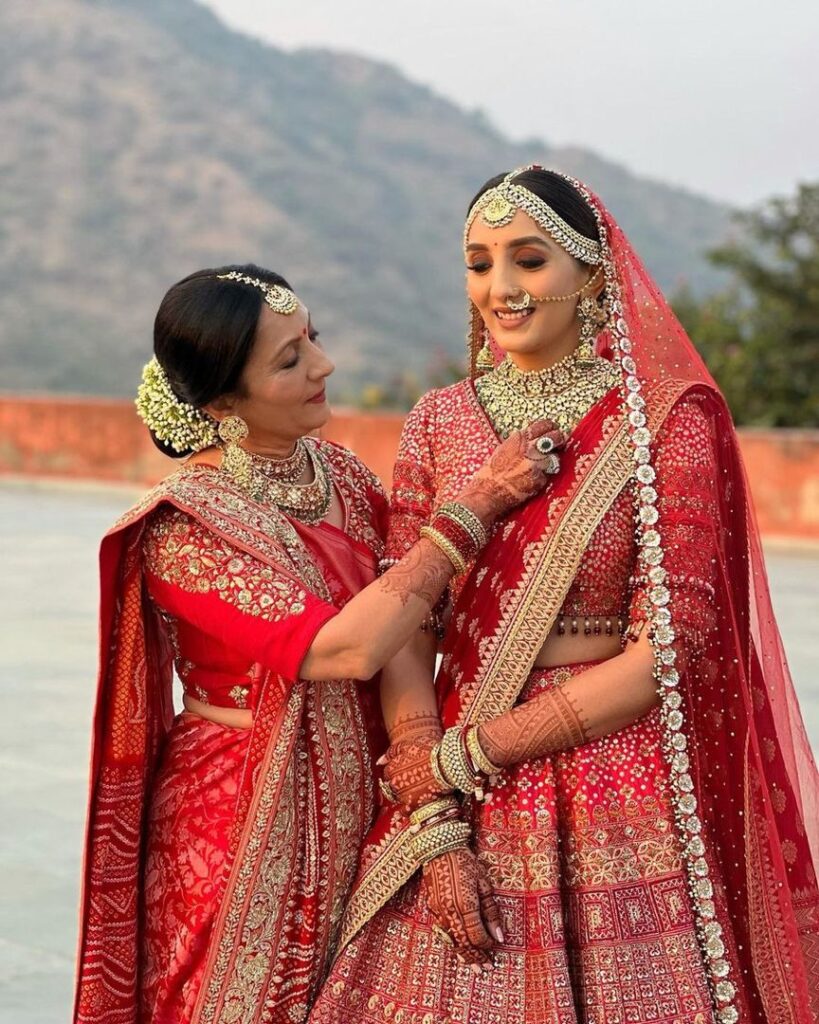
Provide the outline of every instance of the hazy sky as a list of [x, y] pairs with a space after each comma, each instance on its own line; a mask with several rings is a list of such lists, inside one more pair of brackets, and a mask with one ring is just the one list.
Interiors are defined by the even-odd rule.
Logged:
[[500, 129], [517, 139], [538, 137], [555, 144], [581, 144], [634, 170], [742, 205], [792, 190], [797, 180], [819, 179], [819, 3], [815, 0], [690, 0], [498, 0], [413, 0], [412, 4], [379, 0], [302, 0], [285, 4], [259, 0], [205, 0], [229, 25], [283, 47], [318, 46], [351, 51], [390, 62], [412, 77], [465, 107], [483, 109]]

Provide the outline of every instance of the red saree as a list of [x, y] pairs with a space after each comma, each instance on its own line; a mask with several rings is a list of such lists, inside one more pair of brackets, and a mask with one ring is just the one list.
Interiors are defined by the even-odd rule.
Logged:
[[[303, 1019], [334, 949], [342, 910], [372, 810], [372, 701], [352, 680], [313, 682], [297, 679], [298, 665], [320, 626], [375, 576], [383, 529], [384, 501], [376, 481], [350, 453], [323, 444], [346, 514], [346, 528], [301, 526], [246, 498], [212, 467], [188, 467], [171, 476], [119, 522], [102, 542], [101, 667], [95, 721], [75, 1014], [77, 1022], [295, 1021]], [[252, 730], [229, 729], [184, 713], [172, 722], [171, 669], [174, 660], [185, 691], [210, 703], [254, 709]]]
[[[597, 216], [604, 243], [607, 288], [614, 299], [616, 319], [601, 340], [601, 351], [623, 368], [623, 389], [602, 399], [575, 428], [559, 473], [545, 493], [508, 518], [458, 588], [437, 685], [443, 725], [486, 721], [584, 666], [532, 672], [533, 661], [557, 617], [577, 592], [608, 593], [613, 550], [632, 549], [628, 617], [649, 621], [663, 706], [601, 741], [504, 772], [488, 806], [474, 811], [475, 847], [494, 883], [507, 935], [488, 974], [476, 979], [435, 935], [418, 888], [401, 815], [384, 809], [370, 835], [344, 920], [342, 949], [310, 1015], [314, 1024], [421, 1022], [601, 1024], [654, 1022], [808, 1024], [819, 1014], [819, 896], [815, 874], [819, 817], [817, 775], [771, 611], [761, 552], [730, 415], [707, 372], [625, 238], [596, 198], [582, 190]], [[396, 475], [398, 499], [391, 534], [398, 555], [420, 523], [492, 444], [468, 381], [419, 402]]]

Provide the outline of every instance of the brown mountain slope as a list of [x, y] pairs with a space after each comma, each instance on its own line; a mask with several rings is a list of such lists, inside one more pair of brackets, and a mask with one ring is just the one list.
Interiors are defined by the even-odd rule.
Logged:
[[638, 178], [588, 152], [512, 144], [492, 127], [379, 63], [323, 51], [283, 52], [230, 31], [193, 0], [6, 0], [0, 7], [0, 347], [3, 387], [131, 394], [150, 347], [152, 316], [166, 286], [199, 266], [254, 260], [286, 274], [308, 303], [339, 366], [337, 390], [352, 392], [366, 380], [385, 380], [400, 366], [422, 371], [436, 349], [460, 353], [464, 327], [460, 235], [465, 206], [480, 182], [496, 171], [535, 159], [580, 174], [607, 198], [665, 288], [685, 279], [707, 289], [710, 274], [700, 254], [725, 231], [726, 210], [708, 200]]

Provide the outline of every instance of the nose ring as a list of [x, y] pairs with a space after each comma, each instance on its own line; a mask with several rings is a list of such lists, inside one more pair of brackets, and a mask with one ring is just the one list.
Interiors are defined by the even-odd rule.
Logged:
[[531, 296], [527, 291], [523, 290], [522, 292], [522, 296], [519, 302], [514, 302], [510, 300], [507, 300], [507, 304], [510, 310], [515, 311], [522, 311], [528, 308], [531, 302]]

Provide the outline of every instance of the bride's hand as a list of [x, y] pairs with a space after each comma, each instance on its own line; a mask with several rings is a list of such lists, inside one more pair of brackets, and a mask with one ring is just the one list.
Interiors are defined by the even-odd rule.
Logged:
[[409, 812], [443, 795], [453, 792], [451, 788], [443, 788], [433, 774], [431, 764], [431, 753], [440, 736], [430, 735], [399, 740], [393, 743], [379, 763], [384, 765], [384, 779], [393, 793], [397, 801]]
[[566, 439], [554, 422], [539, 419], [523, 430], [512, 434], [500, 444], [458, 496], [457, 500], [468, 507], [481, 519], [485, 526], [490, 526], [513, 508], [540, 492], [559, 466], [558, 451], [565, 446]]
[[422, 889], [435, 922], [435, 928], [444, 940], [452, 944], [461, 960], [474, 965], [474, 970], [480, 971], [480, 965], [491, 963], [490, 952], [496, 943], [503, 941], [501, 920], [490, 883], [484, 868], [470, 849], [463, 848], [440, 855], [426, 864], [423, 869]]

